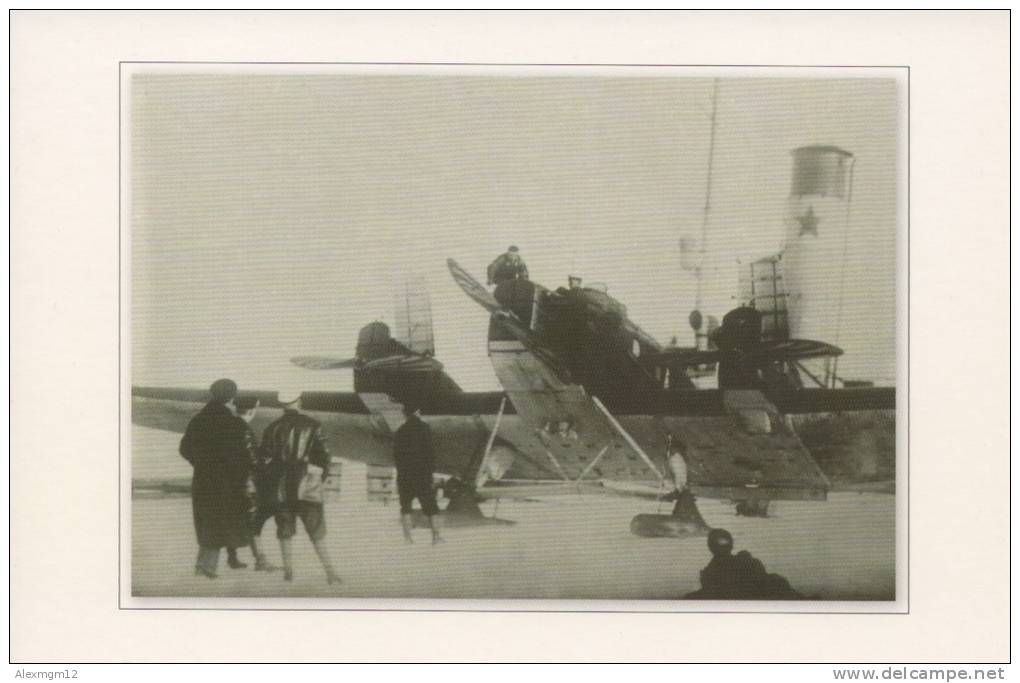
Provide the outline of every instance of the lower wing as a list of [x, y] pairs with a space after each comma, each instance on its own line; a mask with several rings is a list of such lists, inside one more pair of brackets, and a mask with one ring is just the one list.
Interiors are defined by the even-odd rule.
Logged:
[[[616, 406], [613, 413], [578, 386], [561, 382], [522, 346], [504, 360], [517, 369], [503, 380], [510, 400], [496, 437], [491, 437], [502, 393], [466, 394], [458, 405], [426, 412], [436, 443], [437, 471], [461, 477], [470, 469], [498, 472], [485, 488], [488, 495], [523, 495], [505, 488], [516, 480], [526, 480], [546, 491], [627, 483], [660, 489], [666, 472], [665, 445], [671, 435], [686, 443], [689, 481], [699, 495], [718, 497], [824, 498], [827, 477], [838, 487], [893, 478], [895, 439], [895, 392], [892, 388], [801, 389], [767, 397], [757, 392], [729, 395], [720, 391], [692, 391], [663, 406], [645, 400], [633, 410]], [[303, 395], [303, 407], [322, 421], [332, 452], [337, 456], [379, 465], [391, 465], [393, 419], [355, 393], [308, 392]], [[138, 425], [180, 433], [209, 397], [205, 389], [134, 387], [131, 420]], [[258, 432], [280, 413], [275, 392], [252, 392], [264, 406], [252, 427]], [[477, 463], [488, 447], [492, 450], [491, 462]]]

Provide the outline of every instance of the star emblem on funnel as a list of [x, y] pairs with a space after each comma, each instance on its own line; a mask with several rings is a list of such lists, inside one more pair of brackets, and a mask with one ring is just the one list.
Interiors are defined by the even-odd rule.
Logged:
[[817, 237], [817, 228], [819, 221], [813, 210], [813, 207], [809, 207], [807, 211], [802, 215], [796, 217], [800, 227], [798, 237], [807, 234], [813, 235]]

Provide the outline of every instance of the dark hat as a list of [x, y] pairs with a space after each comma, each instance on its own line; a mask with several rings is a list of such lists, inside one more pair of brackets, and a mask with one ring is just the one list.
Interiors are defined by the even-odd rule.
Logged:
[[508, 247], [508, 251], [511, 252], [518, 252], [519, 250], [517, 246], [513, 245], [512, 245]]
[[209, 389], [213, 399], [221, 403], [225, 403], [232, 399], [237, 395], [238, 387], [234, 381], [226, 378], [216, 380]]
[[709, 549], [713, 555], [727, 554], [733, 549], [733, 539], [731, 533], [724, 529], [719, 528], [711, 530], [708, 536], [708, 545]]

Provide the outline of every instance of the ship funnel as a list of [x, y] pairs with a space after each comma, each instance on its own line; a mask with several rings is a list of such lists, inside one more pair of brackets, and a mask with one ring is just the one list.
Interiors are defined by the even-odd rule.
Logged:
[[[820, 340], [838, 345], [843, 321], [844, 301], [847, 295], [847, 258], [850, 236], [850, 214], [855, 158], [852, 153], [836, 146], [814, 145], [792, 149], [793, 168], [786, 224], [786, 235], [782, 261], [787, 300], [789, 336], [793, 338]], [[835, 385], [837, 369], [831, 361], [823, 368], [815, 368], [827, 385]]]
[[791, 193], [791, 197], [805, 197], [810, 196], [844, 198], [849, 194], [849, 173], [854, 157], [850, 152], [834, 146], [806, 146], [792, 150], [794, 166]]

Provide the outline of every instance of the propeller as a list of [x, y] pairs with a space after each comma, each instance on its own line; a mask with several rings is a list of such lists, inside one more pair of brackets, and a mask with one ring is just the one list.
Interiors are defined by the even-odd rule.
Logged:
[[491, 293], [476, 280], [472, 277], [470, 273], [451, 258], [447, 258], [447, 265], [456, 283], [470, 298], [493, 314], [500, 312], [502, 308]]
[[367, 370], [392, 371], [401, 372], [440, 372], [443, 368], [443, 364], [434, 358], [420, 355], [409, 355], [404, 354], [384, 357], [365, 362], [360, 368]]
[[293, 364], [308, 369], [314, 370], [337, 369], [347, 369], [357, 367], [359, 362], [357, 358], [343, 359], [343, 360], [324, 357], [312, 356], [299, 356], [289, 359]]
[[402, 354], [388, 356], [367, 361], [362, 361], [356, 358], [342, 360], [324, 357], [310, 356], [298, 356], [290, 359], [292, 363], [303, 368], [314, 370], [345, 369], [356, 368], [360, 370], [381, 370], [411, 372], [437, 372], [443, 369], [442, 363], [430, 357], [413, 354]]

